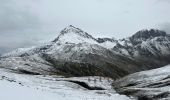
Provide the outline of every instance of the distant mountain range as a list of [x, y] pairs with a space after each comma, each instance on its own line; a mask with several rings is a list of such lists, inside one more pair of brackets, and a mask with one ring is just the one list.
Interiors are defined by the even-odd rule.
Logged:
[[96, 38], [84, 31], [71, 25], [62, 30], [59, 35], [59, 36], [49, 43], [36, 47], [28, 48], [24, 48], [18, 49], [9, 53], [2, 55], [0, 59], [0, 67], [12, 70], [19, 73], [36, 74], [48, 74], [63, 75], [68, 77], [73, 76], [94, 76], [94, 75], [111, 77], [116, 79], [135, 72], [157, 68], [161, 67], [165, 65], [170, 64], [170, 35], [163, 31], [154, 29], [148, 30], [142, 30], [137, 32], [133, 35], [127, 38], [117, 40], [113, 38]]

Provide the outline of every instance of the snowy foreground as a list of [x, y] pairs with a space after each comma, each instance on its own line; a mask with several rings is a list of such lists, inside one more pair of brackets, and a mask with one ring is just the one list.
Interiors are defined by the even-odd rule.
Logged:
[[[77, 77], [71, 78], [64, 78], [57, 76], [44, 76], [40, 75], [36, 76], [20, 74], [12, 73], [6, 70], [2, 69], [0, 69], [0, 96], [2, 100], [131, 100], [130, 98], [124, 95], [121, 95], [117, 93], [112, 89], [110, 83], [111, 85], [112, 80], [107, 78], [91, 77], [85, 77], [75, 78]], [[71, 81], [75, 81], [75, 82], [79, 81], [85, 83], [90, 87], [99, 87], [104, 90], [91, 90], [84, 87], [73, 82]]]

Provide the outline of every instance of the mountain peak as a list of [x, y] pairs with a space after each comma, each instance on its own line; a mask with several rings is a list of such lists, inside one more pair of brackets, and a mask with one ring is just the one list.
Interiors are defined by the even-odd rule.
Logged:
[[83, 30], [72, 25], [70, 25], [68, 26], [62, 30], [61, 31], [59, 35], [53, 42], [57, 42], [60, 38], [65, 37], [75, 39], [78, 37], [80, 38], [78, 39], [83, 38], [91, 39], [95, 40], [95, 38], [94, 38], [86, 32], [83, 31]]
[[68, 26], [61, 31], [61, 32], [65, 32], [72, 31], [79, 30], [81, 29], [74, 27], [76, 26], [70, 25]]
[[83, 33], [83, 31], [79, 28], [76, 27], [72, 25], [70, 25], [68, 26], [62, 30], [61, 31], [60, 33], [62, 34], [71, 33], [69, 32], [78, 33]]
[[147, 39], [160, 36], [166, 36], [167, 35], [166, 32], [160, 30], [154, 29], [149, 29], [151, 30], [144, 29], [146, 30], [142, 30], [135, 33], [131, 38], [132, 39], [142, 39], [140, 38], [145, 39]]

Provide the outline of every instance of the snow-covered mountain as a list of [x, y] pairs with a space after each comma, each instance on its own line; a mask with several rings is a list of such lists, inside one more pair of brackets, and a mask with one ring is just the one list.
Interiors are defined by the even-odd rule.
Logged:
[[134, 72], [156, 68], [163, 66], [170, 63], [169, 56], [170, 58], [170, 36], [163, 31], [156, 30], [150, 29], [152, 30], [143, 30], [136, 33], [132, 36], [128, 38], [117, 40], [113, 38], [96, 38], [87, 33], [80, 29], [70, 25], [62, 30], [58, 36], [55, 40], [49, 43], [45, 44], [41, 46], [24, 49], [19, 49], [4, 55], [0, 59], [0, 67], [11, 69], [17, 71], [21, 73], [40, 74], [58, 74], [68, 76], [88, 76], [93, 75], [108, 76], [114, 78], [119, 78]]
[[[142, 30], [127, 38], [117, 40], [113, 38], [96, 38], [80, 29], [70, 25], [62, 30], [56, 38], [52, 41], [48, 43], [44, 44], [40, 46], [28, 48], [21, 48], [6, 54], [2, 55], [0, 58], [0, 84], [1, 92], [3, 87], [11, 88], [11, 82], [15, 83], [15, 88], [19, 85], [31, 87], [48, 91], [48, 95], [55, 95], [54, 98], [58, 97], [62, 100], [68, 100], [72, 99], [77, 100], [108, 100], [116, 98], [122, 100], [135, 100], [135, 98], [131, 98], [126, 96], [120, 94], [123, 94], [130, 96], [134, 96], [140, 100], [168, 100], [170, 96], [169, 80], [170, 60], [170, 35], [163, 31], [151, 29], [152, 30]], [[112, 89], [111, 85], [105, 80], [110, 79], [107, 77], [111, 77], [113, 79], [118, 79], [113, 84], [114, 89]], [[120, 93], [119, 95], [113, 90], [115, 89]], [[102, 77], [88, 77], [90, 76], [104, 76]], [[28, 92], [32, 91], [33, 93], [36, 91], [28, 89]], [[96, 83], [96, 79], [100, 80]], [[14, 89], [10, 90], [15, 92], [15, 89]], [[165, 65], [169, 66], [161, 67]], [[144, 70], [150, 70], [148, 71], [142, 71]], [[54, 92], [56, 94], [50, 94]], [[39, 95], [42, 96], [41, 92]], [[9, 84], [8, 86], [4, 84]], [[23, 88], [25, 92], [25, 87]], [[90, 81], [93, 80], [93, 83]]]
[[116, 45], [113, 49], [113, 51], [115, 51], [119, 53], [134, 59], [135, 61], [145, 64], [142, 66], [148, 66], [143, 70], [147, 69], [151, 69], [159, 67], [164, 66], [170, 63], [170, 58], [169, 60], [170, 54], [170, 35], [165, 32], [164, 31], [151, 29], [152, 30], [143, 30], [139, 31], [130, 37], [129, 38], [118, 40], [120, 41], [118, 45]]
[[163, 31], [151, 29], [152, 30], [145, 30], [139, 31], [130, 37], [126, 39], [121, 39], [120, 46], [122, 46], [123, 47], [119, 47], [114, 50], [119, 49], [117, 50], [124, 48], [127, 50], [127, 55], [134, 57], [139, 56], [154, 56], [156, 57], [165, 55], [165, 56], [170, 54], [169, 49], [170, 51], [170, 35]]

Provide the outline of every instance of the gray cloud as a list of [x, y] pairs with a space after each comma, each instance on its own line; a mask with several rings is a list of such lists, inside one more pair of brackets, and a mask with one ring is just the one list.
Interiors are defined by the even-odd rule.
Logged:
[[170, 33], [170, 22], [166, 22], [166, 23], [159, 24], [158, 27], [160, 29], [166, 31], [169, 35]]
[[[29, 30], [37, 29], [41, 27], [41, 22], [36, 14], [30, 8], [32, 3], [33, 3], [32, 1], [23, 3], [23, 1], [19, 0], [15, 1], [17, 0], [0, 0], [0, 53], [4, 53], [20, 47], [25, 47], [35, 45], [38, 43], [35, 40], [35, 38], [32, 38], [32, 35], [33, 31], [31, 31], [30, 36], [28, 34]], [[20, 2], [24, 4], [22, 4], [18, 3]]]
[[120, 38], [129, 36], [133, 34], [137, 31], [141, 29], [148, 28], [156, 28], [158, 24], [168, 22], [170, 22], [170, 13], [168, 13], [170, 8], [170, 3], [164, 3], [170, 1], [170, 0], [124, 0], [126, 1], [120, 0], [0, 0], [0, 52], [3, 51], [3, 52], [7, 51], [12, 50], [19, 47], [25, 47], [39, 44], [39, 42], [44, 41], [44, 42], [49, 41], [55, 38], [60, 30], [66, 26], [71, 24], [77, 27], [79, 27], [93, 35], [99, 37], [104, 36]]
[[1, 34], [3, 31], [7, 32], [5, 31], [21, 30], [32, 28], [36, 28], [39, 27], [40, 23], [39, 19], [29, 8], [30, 4], [24, 6], [26, 7], [21, 6], [19, 6], [21, 5], [17, 3], [19, 2], [23, 2], [19, 0], [16, 3], [16, 0], [8, 0], [10, 1], [5, 0], [1, 0], [0, 3], [0, 26]]

